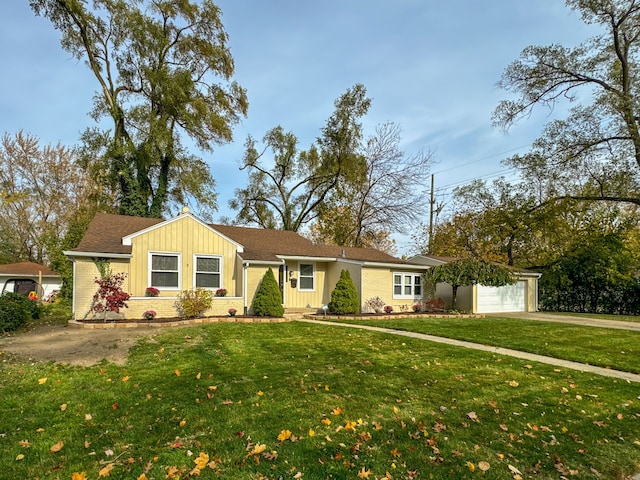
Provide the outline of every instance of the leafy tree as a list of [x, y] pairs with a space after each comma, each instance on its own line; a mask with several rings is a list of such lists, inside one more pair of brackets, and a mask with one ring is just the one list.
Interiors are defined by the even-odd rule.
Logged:
[[[77, 245], [62, 241], [69, 233], [71, 226], [84, 216], [79, 211], [88, 211], [87, 215], [92, 215], [97, 207], [99, 199], [95, 197], [96, 185], [92, 178], [78, 165], [74, 151], [60, 145], [40, 147], [38, 138], [19, 131], [15, 136], [4, 134], [0, 148], [0, 238], [4, 260], [9, 262], [28, 261], [53, 265], [53, 258], [62, 255], [62, 248], [71, 248]], [[79, 235], [74, 241], [79, 241]]]
[[[238, 211], [236, 221], [241, 224], [256, 223], [262, 227], [296, 231], [317, 217], [319, 208], [335, 190], [340, 180], [347, 178], [360, 178], [364, 163], [358, 151], [362, 135], [359, 119], [367, 113], [370, 105], [364, 86], [357, 84], [335, 100], [335, 111], [327, 121], [321, 135], [308, 151], [299, 151], [297, 137], [279, 126], [269, 130], [263, 138], [264, 147], [259, 151], [254, 138], [248, 137], [245, 146], [246, 150], [241, 168], [249, 170], [249, 180], [246, 188], [236, 190], [235, 197], [230, 203], [231, 208]], [[273, 161], [264, 161], [263, 157], [270, 150], [273, 154]]]
[[47, 17], [62, 34], [62, 47], [78, 59], [84, 59], [99, 84], [92, 116], [97, 120], [110, 117], [112, 129], [104, 132], [94, 129], [85, 131], [86, 167], [97, 177], [104, 177], [117, 193], [120, 213], [133, 215], [159, 217], [173, 204], [184, 204], [191, 196], [204, 211], [216, 209], [213, 178], [205, 162], [188, 154], [181, 142], [181, 135], [186, 135], [202, 150], [211, 151], [213, 145], [231, 141], [232, 127], [247, 110], [246, 92], [231, 79], [234, 72], [234, 63], [227, 45], [227, 35], [221, 22], [221, 11], [210, 0], [196, 1], [143, 0], [132, 2], [124, 0], [96, 0], [89, 6], [87, 2], [74, 0], [29, 0], [34, 13]]
[[540, 303], [542, 308], [548, 310], [599, 313], [636, 314], [640, 313], [640, 281], [637, 277], [637, 273], [640, 268], [640, 258], [636, 252], [630, 250], [624, 238], [617, 234], [595, 235], [587, 241], [583, 240], [574, 244], [573, 249], [544, 271], [540, 284]]
[[[517, 99], [501, 101], [494, 113], [495, 124], [508, 128], [519, 119], [528, 116], [538, 104], [553, 109], [560, 100], [567, 99], [577, 105], [571, 108], [567, 117], [549, 123], [540, 139], [536, 141], [530, 154], [512, 157], [507, 164], [521, 169], [525, 178], [544, 177], [552, 187], [549, 191], [549, 201], [565, 198], [587, 201], [623, 202], [640, 206], [640, 117], [639, 88], [640, 6], [636, 0], [566, 0], [567, 7], [579, 12], [584, 22], [600, 26], [603, 32], [574, 49], [559, 45], [543, 46], [530, 46], [524, 49], [519, 59], [510, 64], [502, 75], [499, 86], [517, 95]], [[586, 99], [581, 103], [577, 103], [579, 98]]]
[[515, 283], [517, 279], [513, 272], [507, 268], [490, 262], [485, 260], [474, 258], [461, 258], [441, 265], [430, 268], [425, 274], [426, 281], [435, 284], [444, 282], [452, 286], [452, 307], [455, 308], [456, 303], [457, 291], [460, 286], [466, 286], [478, 284], [497, 287]]
[[259, 286], [252, 303], [252, 309], [255, 316], [263, 316], [282, 317], [284, 313], [284, 308], [282, 305], [282, 296], [277, 282], [271, 268], [269, 268], [263, 277], [262, 281]]
[[405, 233], [414, 226], [425, 209], [423, 190], [428, 181], [429, 167], [432, 162], [431, 154], [420, 153], [409, 158], [399, 149], [400, 139], [400, 128], [391, 122], [378, 126], [374, 135], [360, 149], [365, 163], [363, 174], [350, 181], [340, 182], [336, 187], [336, 192], [323, 207], [312, 231], [313, 239], [320, 243], [357, 247], [376, 247], [392, 253], [394, 245], [389, 238], [390, 230]]
[[360, 308], [360, 303], [357, 290], [348, 270], [343, 269], [339, 279], [331, 294], [331, 300], [328, 305], [329, 311], [338, 314], [354, 314], [359, 312]]

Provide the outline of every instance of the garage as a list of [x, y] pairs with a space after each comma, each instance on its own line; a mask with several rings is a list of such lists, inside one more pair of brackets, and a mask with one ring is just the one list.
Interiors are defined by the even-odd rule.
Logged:
[[490, 287], [481, 285], [477, 285], [477, 304], [476, 313], [506, 312], [519, 312], [526, 311], [527, 285], [527, 281], [519, 281], [514, 284], [500, 287]]

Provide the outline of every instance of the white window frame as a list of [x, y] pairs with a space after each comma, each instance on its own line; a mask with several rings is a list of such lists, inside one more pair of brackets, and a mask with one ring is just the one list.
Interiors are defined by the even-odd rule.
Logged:
[[[403, 272], [400, 271], [392, 273], [392, 295], [394, 299], [417, 299], [422, 297], [424, 285], [423, 284], [422, 275], [414, 272]], [[401, 291], [400, 295], [396, 293], [396, 287], [400, 286]], [[396, 277], [400, 275], [400, 284], [396, 283]], [[406, 293], [406, 288], [410, 288], [410, 294]], [[419, 287], [419, 293], [416, 293], [416, 287]], [[418, 278], [418, 282], [416, 282], [416, 278]]]
[[[298, 262], [298, 290], [306, 292], [314, 292], [316, 289], [316, 264], [313, 262]], [[302, 288], [302, 277], [303, 279], [302, 270], [302, 265], [309, 265], [312, 267], [313, 271], [311, 276], [305, 274], [304, 278], [311, 278], [313, 283], [313, 288]]]
[[[194, 254], [193, 257], [193, 286], [197, 289], [197, 274], [200, 273], [209, 273], [207, 274], [216, 273], [219, 275], [219, 286], [215, 287], [200, 287], [210, 290], [214, 291], [218, 289], [224, 288], [223, 275], [223, 257], [218, 255], [204, 254]], [[218, 272], [199, 272], [197, 269], [197, 258], [203, 258], [218, 259], [219, 263], [219, 268]]]
[[[158, 290], [173, 291], [177, 291], [181, 290], [182, 286], [182, 254], [179, 252], [168, 252], [150, 251], [148, 254], [148, 285], [160, 289]], [[153, 285], [152, 281], [153, 275], [152, 276], [153, 270], [152, 268], [153, 264], [153, 256], [168, 256], [177, 257], [177, 271], [178, 285], [174, 287], [161, 286]]]

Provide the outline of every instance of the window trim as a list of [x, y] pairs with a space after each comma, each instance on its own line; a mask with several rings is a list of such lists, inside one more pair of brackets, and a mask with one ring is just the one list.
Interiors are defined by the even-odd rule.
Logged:
[[[423, 292], [423, 287], [422, 274], [404, 271], [397, 271], [392, 273], [392, 299], [417, 299], [422, 298]], [[406, 286], [411, 286], [411, 294], [408, 295], [404, 293]], [[401, 286], [401, 294], [395, 294], [396, 286]], [[405, 283], [406, 277], [411, 276], [411, 283], [409, 284]], [[397, 276], [400, 276], [401, 284], [396, 284], [395, 280]], [[416, 287], [420, 287], [420, 293], [416, 294]], [[420, 279], [416, 284], [416, 277]]]
[[[316, 266], [315, 262], [298, 262], [298, 290], [304, 292], [316, 292]], [[302, 288], [302, 281], [301, 281], [303, 277], [301, 267], [304, 265], [309, 265], [312, 267], [313, 271], [311, 276], [305, 275], [304, 278], [311, 278], [313, 283], [313, 287], [309, 289], [310, 288]]]
[[[172, 252], [152, 251], [148, 251], [148, 286], [151, 286], [157, 288], [162, 291], [180, 291], [182, 288], [182, 252]], [[177, 272], [178, 284], [176, 287], [170, 286], [172, 287], [153, 285], [152, 281], [153, 275], [152, 275], [154, 270], [152, 269], [153, 261], [153, 256], [170, 256], [177, 257]]]
[[[219, 286], [215, 287], [199, 287], [205, 289], [214, 291], [218, 289], [224, 288], [223, 269], [223, 258], [221, 255], [207, 254], [193, 254], [193, 284], [194, 288], [198, 288], [197, 285], [197, 274], [199, 273], [197, 269], [197, 258], [204, 258], [219, 259], [219, 268], [218, 272], [214, 272], [219, 275]], [[199, 272], [202, 273], [213, 273], [211, 272]]]

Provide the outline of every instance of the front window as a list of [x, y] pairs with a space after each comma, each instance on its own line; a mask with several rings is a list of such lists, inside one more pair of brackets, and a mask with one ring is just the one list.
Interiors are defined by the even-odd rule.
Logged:
[[151, 254], [150, 286], [158, 288], [174, 288], [176, 289], [180, 287], [179, 279], [180, 275], [180, 271], [179, 267], [180, 263], [178, 254]]
[[195, 272], [195, 286], [198, 287], [213, 289], [217, 289], [222, 287], [221, 282], [221, 260], [219, 257], [207, 256], [195, 256], [195, 263], [196, 267]]
[[393, 278], [393, 298], [414, 298], [422, 296], [422, 283], [420, 274], [408, 273], [394, 273]]
[[314, 290], [315, 286], [314, 284], [315, 270], [313, 264], [299, 264], [299, 290]]

